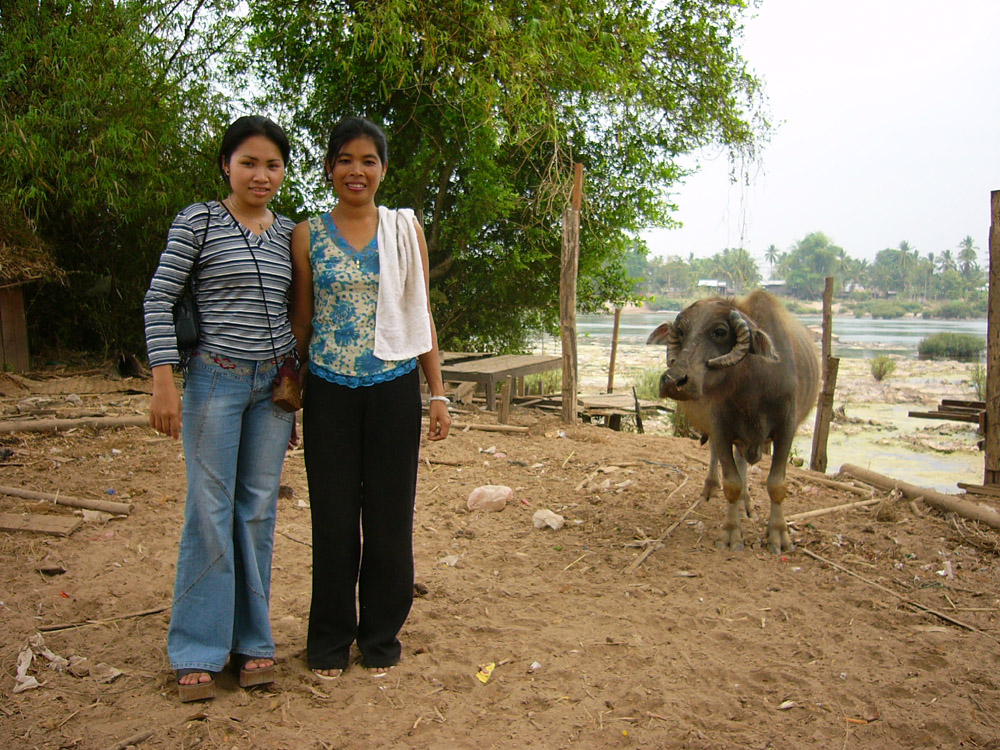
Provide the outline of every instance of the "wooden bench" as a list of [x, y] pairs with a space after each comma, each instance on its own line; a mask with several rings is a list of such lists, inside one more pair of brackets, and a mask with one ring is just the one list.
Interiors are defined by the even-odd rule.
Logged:
[[[472, 382], [483, 385], [485, 389], [487, 410], [496, 411], [496, 389], [499, 384], [504, 384], [509, 380], [522, 380], [525, 376], [562, 368], [562, 357], [558, 355], [497, 355], [499, 356], [480, 357], [463, 361], [442, 361], [441, 374], [444, 381]], [[505, 388], [503, 398], [509, 405], [510, 392], [513, 388]]]

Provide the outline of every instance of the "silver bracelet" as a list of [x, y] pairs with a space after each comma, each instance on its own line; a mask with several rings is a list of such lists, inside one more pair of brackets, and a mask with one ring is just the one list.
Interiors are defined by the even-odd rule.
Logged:
[[442, 395], [438, 396], [433, 395], [428, 398], [428, 403], [435, 401], [439, 401], [444, 403], [447, 405], [451, 403], [450, 399], [447, 397]]

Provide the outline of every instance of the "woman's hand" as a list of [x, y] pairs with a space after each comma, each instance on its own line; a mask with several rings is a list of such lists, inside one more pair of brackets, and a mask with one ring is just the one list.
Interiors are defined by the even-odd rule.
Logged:
[[429, 403], [429, 425], [427, 435], [429, 440], [436, 441], [445, 439], [448, 435], [451, 423], [451, 419], [446, 402], [434, 400]]
[[153, 392], [150, 404], [150, 424], [152, 428], [176, 440], [180, 437], [182, 426], [182, 411], [181, 400], [176, 388], [173, 377], [171, 365], [159, 365], [152, 368], [153, 378]]

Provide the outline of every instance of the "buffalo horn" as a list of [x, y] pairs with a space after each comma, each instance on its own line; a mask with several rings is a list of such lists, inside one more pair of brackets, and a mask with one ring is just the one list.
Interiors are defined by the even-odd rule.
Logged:
[[711, 368], [721, 368], [733, 365], [742, 360], [749, 353], [751, 335], [747, 322], [739, 312], [732, 310], [729, 315], [728, 319], [736, 334], [736, 341], [732, 349], [726, 354], [708, 360], [707, 366]]

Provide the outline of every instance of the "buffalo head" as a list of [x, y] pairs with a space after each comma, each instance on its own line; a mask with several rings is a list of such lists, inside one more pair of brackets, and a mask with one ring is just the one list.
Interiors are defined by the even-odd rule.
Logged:
[[749, 355], [758, 355], [772, 362], [780, 360], [770, 337], [730, 301], [721, 299], [706, 299], [694, 303], [680, 312], [672, 323], [661, 324], [648, 337], [647, 344], [667, 344], [666, 361], [667, 369], [661, 376], [659, 384], [660, 396], [682, 401], [700, 398], [728, 379], [726, 370], [741, 363]]

